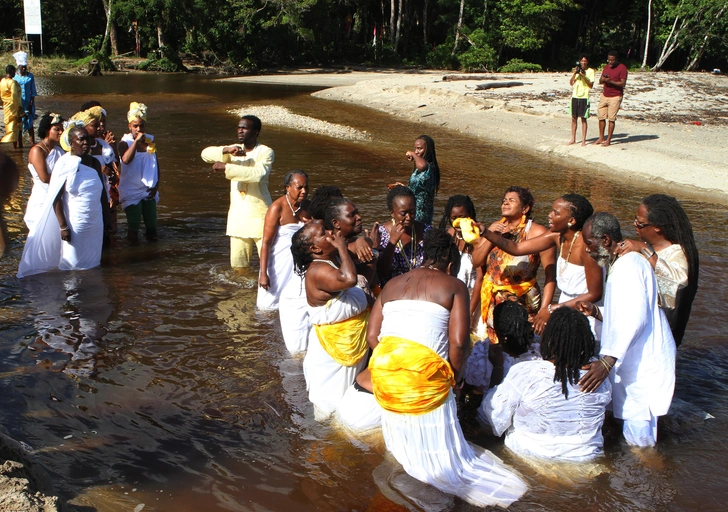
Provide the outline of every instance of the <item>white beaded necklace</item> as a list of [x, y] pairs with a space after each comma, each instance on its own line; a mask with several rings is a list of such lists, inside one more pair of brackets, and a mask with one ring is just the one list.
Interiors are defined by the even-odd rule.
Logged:
[[296, 216], [298, 212], [301, 208], [301, 206], [295, 209], [293, 207], [288, 199], [289, 195], [287, 192], [285, 196], [286, 197], [286, 201], [294, 217], [296, 217]]

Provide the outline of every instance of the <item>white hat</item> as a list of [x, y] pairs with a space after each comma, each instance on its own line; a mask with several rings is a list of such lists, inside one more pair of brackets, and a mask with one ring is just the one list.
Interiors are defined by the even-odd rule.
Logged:
[[15, 58], [17, 66], [27, 66], [28, 62], [27, 56], [28, 57], [27, 53], [22, 51], [19, 51], [13, 54], [13, 56]]

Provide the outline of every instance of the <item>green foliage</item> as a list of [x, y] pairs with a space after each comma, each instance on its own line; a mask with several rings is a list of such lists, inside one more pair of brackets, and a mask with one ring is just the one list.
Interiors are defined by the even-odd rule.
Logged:
[[504, 0], [497, 3], [496, 14], [503, 45], [512, 48], [524, 51], [536, 50], [543, 47], [553, 34], [562, 25], [564, 11], [577, 7], [572, 0]]
[[166, 57], [157, 57], [157, 53], [149, 55], [147, 60], [140, 63], [137, 67], [137, 69], [145, 71], [174, 72], [185, 71], [186, 69], [179, 58], [173, 59]]
[[426, 57], [426, 62], [429, 67], [437, 69], [442, 69], [453, 70], [459, 67], [458, 59], [452, 55], [452, 46], [455, 42], [450, 40], [449, 44], [441, 44], [428, 53]]
[[495, 69], [497, 62], [496, 52], [488, 43], [488, 37], [484, 30], [478, 29], [466, 36], [470, 48], [456, 57], [463, 71], [491, 70]]
[[107, 71], [115, 71], [116, 67], [109, 57], [99, 52], [94, 52], [92, 54], [72, 62], [74, 66], [86, 69], [88, 68], [88, 64], [93, 60], [98, 60], [102, 70]]
[[497, 71], [504, 73], [538, 72], [544, 71], [543, 70], [541, 65], [527, 62], [525, 62], [521, 59], [517, 58], [513, 58], [508, 61], [505, 65], [500, 67]]

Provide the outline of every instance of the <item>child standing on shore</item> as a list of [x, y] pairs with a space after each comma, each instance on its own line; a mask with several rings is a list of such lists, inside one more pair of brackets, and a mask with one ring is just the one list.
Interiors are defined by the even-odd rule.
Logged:
[[143, 217], [146, 233], [146, 240], [151, 241], [157, 240], [157, 203], [159, 199], [158, 189], [159, 181], [159, 170], [154, 137], [146, 133], [147, 106], [141, 103], [132, 102], [127, 116], [130, 132], [124, 135], [119, 145], [119, 153], [121, 157], [121, 174], [119, 184], [119, 196], [122, 207], [127, 216], [128, 230], [127, 238], [132, 245], [139, 244], [139, 231]]

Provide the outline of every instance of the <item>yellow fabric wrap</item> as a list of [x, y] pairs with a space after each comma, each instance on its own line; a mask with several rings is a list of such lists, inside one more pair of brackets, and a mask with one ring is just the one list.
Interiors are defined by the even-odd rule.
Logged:
[[449, 391], [455, 384], [455, 377], [451, 365], [431, 349], [417, 342], [393, 336], [384, 336], [373, 352], [369, 365], [374, 395], [379, 405], [390, 412], [415, 415], [431, 412], [443, 404], [449, 396]]
[[486, 322], [490, 304], [495, 294], [500, 291], [507, 291], [519, 297], [526, 293], [538, 283], [535, 277], [534, 279], [517, 284], [509, 284], [497, 285], [488, 279], [484, 279], [481, 290], [481, 312], [484, 323]]
[[344, 321], [332, 324], [314, 325], [319, 340], [325, 351], [331, 356], [334, 361], [343, 366], [353, 366], [359, 362], [365, 354], [368, 348], [366, 340], [366, 332], [370, 311], [368, 308], [361, 313]]
[[72, 116], [70, 120], [78, 121], [82, 122], [84, 126], [89, 124], [94, 121], [99, 121], [103, 114], [103, 108], [99, 106], [95, 106], [83, 111], [78, 112]]
[[147, 117], [147, 112], [148, 108], [145, 104], [136, 102], [131, 102], [127, 115], [127, 119], [130, 124], [133, 121], [138, 118], [146, 121]]

